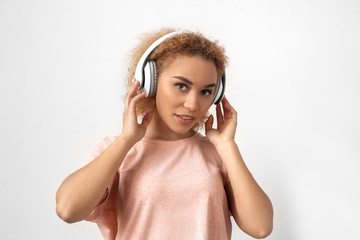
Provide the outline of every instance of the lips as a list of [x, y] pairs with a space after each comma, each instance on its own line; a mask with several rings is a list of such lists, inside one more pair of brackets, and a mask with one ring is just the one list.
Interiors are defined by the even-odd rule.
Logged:
[[185, 116], [177, 116], [185, 120], [191, 120], [192, 118], [193, 117]]
[[182, 123], [185, 124], [189, 124], [193, 122], [195, 118], [195, 117], [187, 115], [179, 115], [175, 114], [176, 118]]

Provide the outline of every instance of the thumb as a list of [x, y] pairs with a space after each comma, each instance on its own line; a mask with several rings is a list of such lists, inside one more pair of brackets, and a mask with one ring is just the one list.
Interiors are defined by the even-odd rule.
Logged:
[[150, 111], [148, 112], [144, 115], [144, 116], [142, 120], [142, 123], [140, 125], [146, 129], [150, 122], [152, 118], [153, 113]]

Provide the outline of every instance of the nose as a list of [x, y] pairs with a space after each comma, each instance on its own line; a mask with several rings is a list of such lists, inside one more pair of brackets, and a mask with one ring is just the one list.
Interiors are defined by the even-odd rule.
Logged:
[[189, 93], [186, 97], [184, 103], [184, 107], [188, 109], [190, 112], [194, 112], [198, 110], [199, 106], [198, 97], [196, 93]]

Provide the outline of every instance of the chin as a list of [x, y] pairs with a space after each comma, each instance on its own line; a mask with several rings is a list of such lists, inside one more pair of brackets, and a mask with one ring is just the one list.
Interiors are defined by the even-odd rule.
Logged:
[[192, 127], [182, 128], [176, 128], [172, 129], [173, 132], [181, 135], [184, 135], [192, 131], [194, 126], [190, 126]]
[[174, 122], [170, 122], [166, 125], [170, 126], [167, 128], [174, 133], [180, 135], [185, 135], [189, 133], [190, 132], [194, 132], [194, 126], [196, 126], [198, 124], [199, 120], [198, 120], [196, 122], [195, 120], [192, 124], [184, 125], [180, 124], [176, 121]]

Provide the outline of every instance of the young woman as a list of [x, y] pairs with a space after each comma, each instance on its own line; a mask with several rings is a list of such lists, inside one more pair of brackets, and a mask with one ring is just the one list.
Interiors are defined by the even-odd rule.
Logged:
[[[97, 223], [105, 239], [231, 239], [231, 214], [241, 230], [256, 238], [264, 238], [272, 232], [273, 210], [270, 200], [256, 182], [245, 165], [234, 139], [237, 125], [237, 113], [226, 98], [221, 96], [225, 85], [225, 68], [227, 61], [223, 48], [216, 42], [209, 40], [199, 33], [187, 32], [176, 32], [172, 29], [163, 29], [145, 37], [133, 53], [128, 76], [129, 88], [125, 101], [123, 117], [123, 129], [120, 135], [102, 139], [94, 148], [84, 167], [71, 174], [61, 185], [56, 196], [58, 214], [65, 222], [72, 223], [86, 219]], [[217, 128], [213, 127], [214, 118], [207, 113], [212, 104], [220, 102], [216, 107]], [[205, 137], [196, 131], [205, 126]], [[142, 120], [138, 123], [138, 115], [142, 115]]]

